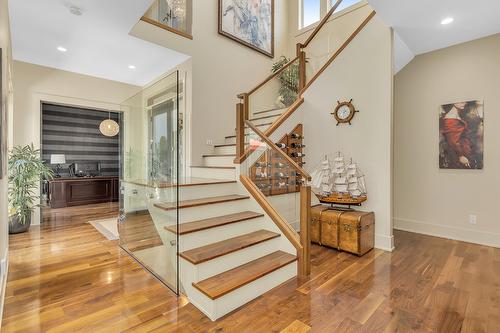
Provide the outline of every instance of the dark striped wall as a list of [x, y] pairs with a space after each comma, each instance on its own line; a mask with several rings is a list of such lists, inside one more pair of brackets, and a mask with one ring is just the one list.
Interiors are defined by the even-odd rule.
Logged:
[[[99, 130], [99, 126], [102, 121], [108, 118], [108, 112], [99, 111], [44, 103], [42, 106], [42, 158], [48, 163], [50, 163], [50, 154], [66, 154], [66, 165], [63, 165], [61, 175], [64, 177], [69, 175], [68, 165], [75, 162], [101, 162], [101, 174], [107, 176], [119, 176], [119, 147], [120, 133], [115, 137], [110, 138], [102, 135]], [[111, 112], [111, 118], [121, 124], [120, 119], [120, 114]]]

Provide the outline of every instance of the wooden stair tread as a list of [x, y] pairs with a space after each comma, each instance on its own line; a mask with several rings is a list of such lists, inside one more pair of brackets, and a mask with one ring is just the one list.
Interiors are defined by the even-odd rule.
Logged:
[[193, 286], [201, 292], [213, 300], [217, 299], [239, 288], [256, 280], [281, 268], [297, 260], [297, 256], [281, 251], [280, 250], [243, 265], [201, 281], [197, 283], [193, 283]]
[[271, 115], [263, 116], [258, 117], [249, 119], [251, 121], [261, 120], [263, 119], [276, 118], [282, 115], [281, 113], [279, 114], [275, 114]]
[[266, 230], [259, 230], [254, 232], [221, 241], [197, 248], [185, 251], [179, 254], [181, 257], [195, 265], [217, 258], [266, 241], [275, 238], [280, 237], [280, 234]]
[[162, 188], [185, 187], [197, 186], [214, 185], [227, 184], [232, 183], [236, 183], [236, 180], [232, 180], [230, 179], [226, 180], [220, 179], [202, 178], [198, 177], [185, 177], [187, 178], [182, 178], [179, 182], [175, 183], [159, 182], [153, 182], [139, 179], [135, 180], [125, 181], [124, 182], [132, 184], [146, 187], [157, 188]]
[[[234, 194], [234, 195], [219, 196], [196, 199], [181, 201], [178, 204], [178, 206], [180, 209], [200, 206], [228, 202], [249, 199], [249, 196], [242, 195], [238, 195]], [[177, 205], [175, 202], [168, 202], [164, 203], [158, 203], [154, 204], [154, 206], [161, 209], [166, 211], [173, 210], [177, 209]]]
[[207, 155], [201, 155], [205, 158], [206, 157], [234, 157], [237, 155], [235, 154], [205, 154]]
[[165, 230], [169, 231], [173, 233], [179, 233], [179, 235], [183, 235], [216, 227], [227, 225], [233, 223], [240, 222], [264, 216], [263, 214], [250, 211], [245, 211], [237, 213], [221, 216], [180, 224], [178, 228], [174, 225], [165, 227]]
[[191, 168], [196, 168], [213, 169], [236, 169], [236, 167], [232, 166], [191, 166]]
[[286, 107], [282, 108], [273, 108], [260, 111], [256, 112], [253, 112], [253, 115], [261, 114], [269, 112], [272, 112], [280, 110], [285, 110], [288, 108]]

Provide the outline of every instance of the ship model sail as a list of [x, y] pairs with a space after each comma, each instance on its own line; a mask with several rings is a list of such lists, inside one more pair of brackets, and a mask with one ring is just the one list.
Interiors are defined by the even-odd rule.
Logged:
[[367, 200], [367, 194], [364, 176], [359, 169], [356, 163], [351, 160], [347, 163], [343, 154], [338, 152], [331, 163], [327, 156], [311, 174], [312, 180], [310, 184], [315, 194], [322, 203], [352, 206], [350, 205], [358, 205]]

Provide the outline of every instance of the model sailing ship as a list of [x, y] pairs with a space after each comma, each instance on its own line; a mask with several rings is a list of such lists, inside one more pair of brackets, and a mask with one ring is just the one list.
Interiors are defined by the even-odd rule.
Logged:
[[318, 198], [320, 202], [330, 204], [345, 205], [349, 206], [354, 205], [358, 206], [362, 203], [367, 200], [367, 194], [364, 176], [359, 169], [356, 163], [351, 160], [347, 163], [343, 154], [339, 152], [334, 157], [333, 162], [329, 160], [327, 156], [315, 170], [311, 174], [312, 180], [310, 184], [315, 194]]

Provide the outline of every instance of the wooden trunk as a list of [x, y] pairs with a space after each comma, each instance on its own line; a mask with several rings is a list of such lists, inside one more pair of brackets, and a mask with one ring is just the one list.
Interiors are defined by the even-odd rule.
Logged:
[[321, 244], [321, 221], [324, 210], [325, 212], [328, 208], [327, 207], [320, 205], [316, 205], [318, 206], [313, 206], [311, 209], [311, 241], [314, 243], [322, 245]]
[[363, 255], [371, 250], [374, 246], [375, 216], [373, 212], [350, 211], [352, 212], [344, 212], [341, 216], [339, 226], [339, 248], [344, 251], [356, 254], [359, 256]]
[[339, 249], [339, 225], [342, 215], [345, 212], [329, 209], [324, 211], [322, 215], [321, 224], [321, 244], [328, 247]]

